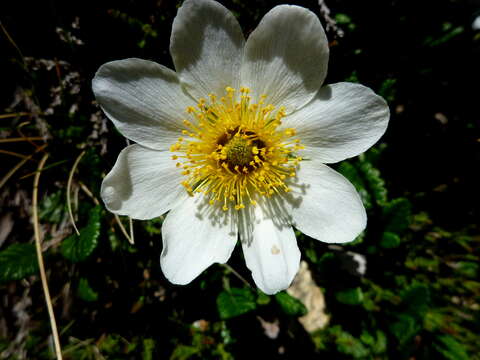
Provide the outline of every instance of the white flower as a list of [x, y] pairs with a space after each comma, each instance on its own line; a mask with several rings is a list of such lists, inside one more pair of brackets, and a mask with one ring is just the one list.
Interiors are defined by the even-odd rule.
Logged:
[[228, 260], [239, 237], [246, 262], [258, 287], [269, 295], [288, 287], [299, 269], [300, 253], [292, 226], [313, 238], [329, 243], [351, 242], [366, 226], [365, 210], [355, 189], [345, 178], [324, 164], [337, 162], [361, 153], [373, 145], [385, 131], [389, 116], [388, 107], [383, 99], [364, 86], [350, 83], [338, 83], [320, 88], [326, 76], [329, 52], [327, 39], [317, 16], [304, 8], [286, 5], [278, 6], [268, 12], [246, 42], [239, 25], [233, 15], [219, 3], [211, 0], [187, 0], [179, 10], [173, 24], [170, 49], [176, 72], [154, 62], [137, 59], [128, 59], [104, 64], [93, 79], [93, 91], [104, 112], [122, 134], [137, 143], [124, 149], [110, 172], [102, 182], [101, 196], [110, 212], [138, 219], [151, 219], [170, 211], [162, 227], [163, 247], [160, 264], [166, 277], [175, 284], [187, 284], [213, 263], [223, 263]]

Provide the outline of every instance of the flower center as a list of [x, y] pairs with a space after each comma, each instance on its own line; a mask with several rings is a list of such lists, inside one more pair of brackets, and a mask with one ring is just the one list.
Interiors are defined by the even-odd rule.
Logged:
[[225, 144], [226, 151], [226, 162], [229, 168], [233, 168], [233, 169], [237, 166], [242, 167], [248, 165], [253, 159], [253, 145], [247, 139], [240, 135], [235, 134], [233, 138]]
[[264, 104], [265, 96], [261, 96], [258, 103], [252, 103], [248, 88], [241, 88], [239, 99], [235, 96], [235, 89], [227, 87], [225, 96], [218, 101], [214, 94], [210, 94], [208, 103], [205, 99], [200, 99], [196, 107], [190, 107], [186, 110], [193, 118], [193, 122], [185, 119], [183, 123], [187, 128], [181, 132], [190, 139], [186, 140], [182, 137], [169, 149], [176, 154], [171, 157], [178, 161], [177, 165], [186, 177], [182, 184], [190, 194], [203, 193], [211, 205], [219, 202], [225, 211], [232, 207], [238, 210], [245, 208], [245, 204], [256, 205], [259, 196], [268, 197], [290, 191], [285, 181], [289, 177], [296, 177], [296, 167], [302, 159], [294, 153], [303, 148], [298, 139], [292, 139], [295, 135], [295, 129], [278, 129], [285, 112], [283, 108], [276, 110], [274, 106]]

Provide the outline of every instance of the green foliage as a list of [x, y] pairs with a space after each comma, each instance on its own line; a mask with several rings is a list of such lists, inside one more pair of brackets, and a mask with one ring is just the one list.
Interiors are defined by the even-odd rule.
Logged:
[[93, 302], [97, 300], [98, 298], [98, 293], [92, 289], [87, 279], [85, 278], [80, 278], [77, 290], [77, 295], [83, 300], [89, 302]]
[[38, 263], [37, 261], [35, 245], [31, 244], [12, 244], [4, 250], [0, 251], [0, 282], [5, 282], [15, 280], [19, 280], [38, 272]]
[[356, 359], [364, 358], [370, 354], [366, 346], [358, 339], [349, 333], [345, 331], [344, 332], [340, 326], [335, 326], [331, 329], [330, 333], [334, 335], [335, 339], [335, 343], [339, 352], [344, 354], [349, 355]]
[[155, 348], [155, 343], [153, 339], [147, 338], [145, 339], [143, 339], [143, 345], [142, 360], [153, 360], [153, 352]]
[[186, 360], [199, 353], [200, 349], [196, 347], [192, 346], [182, 345], [178, 345], [175, 349], [171, 356], [170, 355], [170, 360]]
[[79, 262], [85, 260], [90, 256], [97, 246], [100, 233], [101, 213], [102, 208], [98, 206], [91, 211], [87, 226], [80, 229], [80, 235], [73, 234], [64, 240], [61, 247], [61, 252], [64, 257], [73, 262]]
[[407, 199], [403, 198], [397, 198], [388, 203], [386, 203], [383, 209], [383, 214], [384, 212], [386, 226], [384, 231], [396, 234], [400, 234], [404, 232], [408, 227], [411, 222], [411, 204]]
[[389, 103], [393, 102], [396, 96], [396, 91], [397, 79], [393, 78], [387, 78], [382, 84], [378, 92], [381, 96], [385, 98]]
[[383, 248], [387, 249], [396, 248], [400, 245], [401, 241], [401, 240], [400, 236], [395, 233], [394, 233], [388, 231], [384, 232], [382, 238], [380, 242], [380, 246]]
[[284, 313], [291, 316], [303, 316], [308, 312], [304, 304], [299, 300], [293, 297], [283, 290], [282, 292], [275, 294], [275, 299], [280, 306]]
[[359, 287], [355, 287], [357, 288], [352, 288], [337, 292], [335, 295], [337, 300], [341, 303], [349, 305], [358, 305], [362, 304], [363, 300], [363, 293], [361, 288]]
[[433, 343], [433, 347], [442, 355], [444, 359], [451, 360], [469, 360], [470, 358], [466, 352], [463, 346], [450, 335], [442, 335], [437, 337], [435, 342]]
[[39, 220], [54, 223], [60, 223], [64, 215], [65, 211], [65, 200], [63, 194], [63, 192], [59, 190], [43, 198], [39, 205]]
[[253, 310], [257, 308], [255, 297], [251, 290], [244, 288], [232, 288], [222, 291], [217, 298], [217, 309], [221, 319], [227, 319], [238, 316]]
[[338, 167], [337, 170], [349, 180], [355, 187], [359, 193], [366, 209], [370, 209], [374, 204], [382, 206], [387, 202], [387, 191], [384, 180], [381, 178], [379, 170], [374, 167], [365, 157], [360, 157], [360, 161], [352, 162], [343, 161]]

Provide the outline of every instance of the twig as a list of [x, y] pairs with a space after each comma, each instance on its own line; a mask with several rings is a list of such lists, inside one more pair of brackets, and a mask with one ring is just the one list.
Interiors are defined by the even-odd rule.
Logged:
[[80, 235], [79, 231], [75, 223], [75, 222], [72, 211], [71, 202], [71, 195], [70, 195], [73, 176], [74, 173], [78, 165], [78, 164], [85, 153], [85, 151], [82, 151], [75, 161], [69, 174], [67, 185], [67, 206], [70, 219], [75, 231], [78, 235]]
[[36, 149], [34, 153], [28, 156], [23, 159], [12, 168], [0, 181], [0, 188], [4, 187], [3, 186], [13, 174], [17, 171], [38, 152], [44, 149], [47, 145], [48, 144], [45, 144], [37, 149]]
[[57, 359], [61, 360], [62, 356], [58, 332], [50, 294], [47, 281], [43, 259], [41, 246], [40, 231], [38, 219], [37, 198], [38, 200], [38, 185], [41, 172], [40, 171], [43, 167], [49, 155], [45, 153], [40, 162], [38, 168], [39, 172], [34, 176], [32, 208], [34, 232], [35, 238], [36, 250], [40, 273], [41, 280], [51, 325]]

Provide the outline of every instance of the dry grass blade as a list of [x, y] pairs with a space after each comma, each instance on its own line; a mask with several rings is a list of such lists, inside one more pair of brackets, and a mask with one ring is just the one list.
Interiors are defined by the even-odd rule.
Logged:
[[17, 112], [19, 113], [14, 113], [2, 114], [0, 115], [0, 119], [12, 118], [16, 117], [29, 116], [33, 115], [31, 113], [23, 112]]
[[74, 173], [81, 159], [84, 155], [86, 151], [82, 151], [75, 161], [70, 171], [67, 184], [67, 206], [70, 219], [73, 226], [77, 235], [80, 235], [79, 231], [76, 225], [73, 215], [71, 204], [71, 187], [73, 176]]
[[26, 66], [24, 57], [22, 52], [13, 39], [7, 31], [6, 29], [0, 21], [0, 27], [4, 34], [8, 40], [16, 50], [21, 58], [24, 65], [25, 66]]
[[88, 188], [83, 182], [79, 181], [80, 188], [82, 189], [87, 196], [91, 198], [96, 206], [97, 206], [101, 203], [98, 200]]
[[32, 141], [39, 141], [43, 140], [43, 137], [18, 137], [14, 138], [10, 138], [0, 139], [0, 143], [9, 143], [13, 142]]
[[37, 173], [34, 178], [32, 207], [34, 231], [36, 250], [40, 273], [41, 280], [46, 302], [51, 325], [57, 359], [61, 360], [62, 356], [58, 332], [49, 290], [45, 270], [41, 246], [40, 231], [38, 219], [37, 198], [38, 200], [38, 184], [42, 169], [49, 155], [45, 154], [42, 158], [39, 164]]
[[133, 225], [133, 221], [131, 217], [129, 217], [129, 222], [130, 234], [131, 244], [134, 244], [134, 234]]
[[[28, 161], [38, 152], [44, 149], [47, 145], [48, 144], [45, 144], [37, 149], [34, 153], [24, 158], [11, 169], [7, 172], [7, 173], [0, 181], [0, 188], [2, 188], [5, 183], [10, 179], [10, 177], [14, 175], [16, 171], [17, 171]], [[1, 151], [4, 152], [6, 151]]]
[[4, 154], [9, 155], [20, 158], [25, 159], [30, 157], [28, 155], [24, 155], [19, 153], [9, 151], [0, 149], [0, 154]]
[[[115, 219], [120, 228], [122, 232], [129, 242], [129, 243], [133, 245], [134, 243], [133, 238], [131, 238], [127, 231], [121, 222], [121, 221], [118, 215], [114, 213]], [[133, 235], [133, 231], [131, 234]]]

